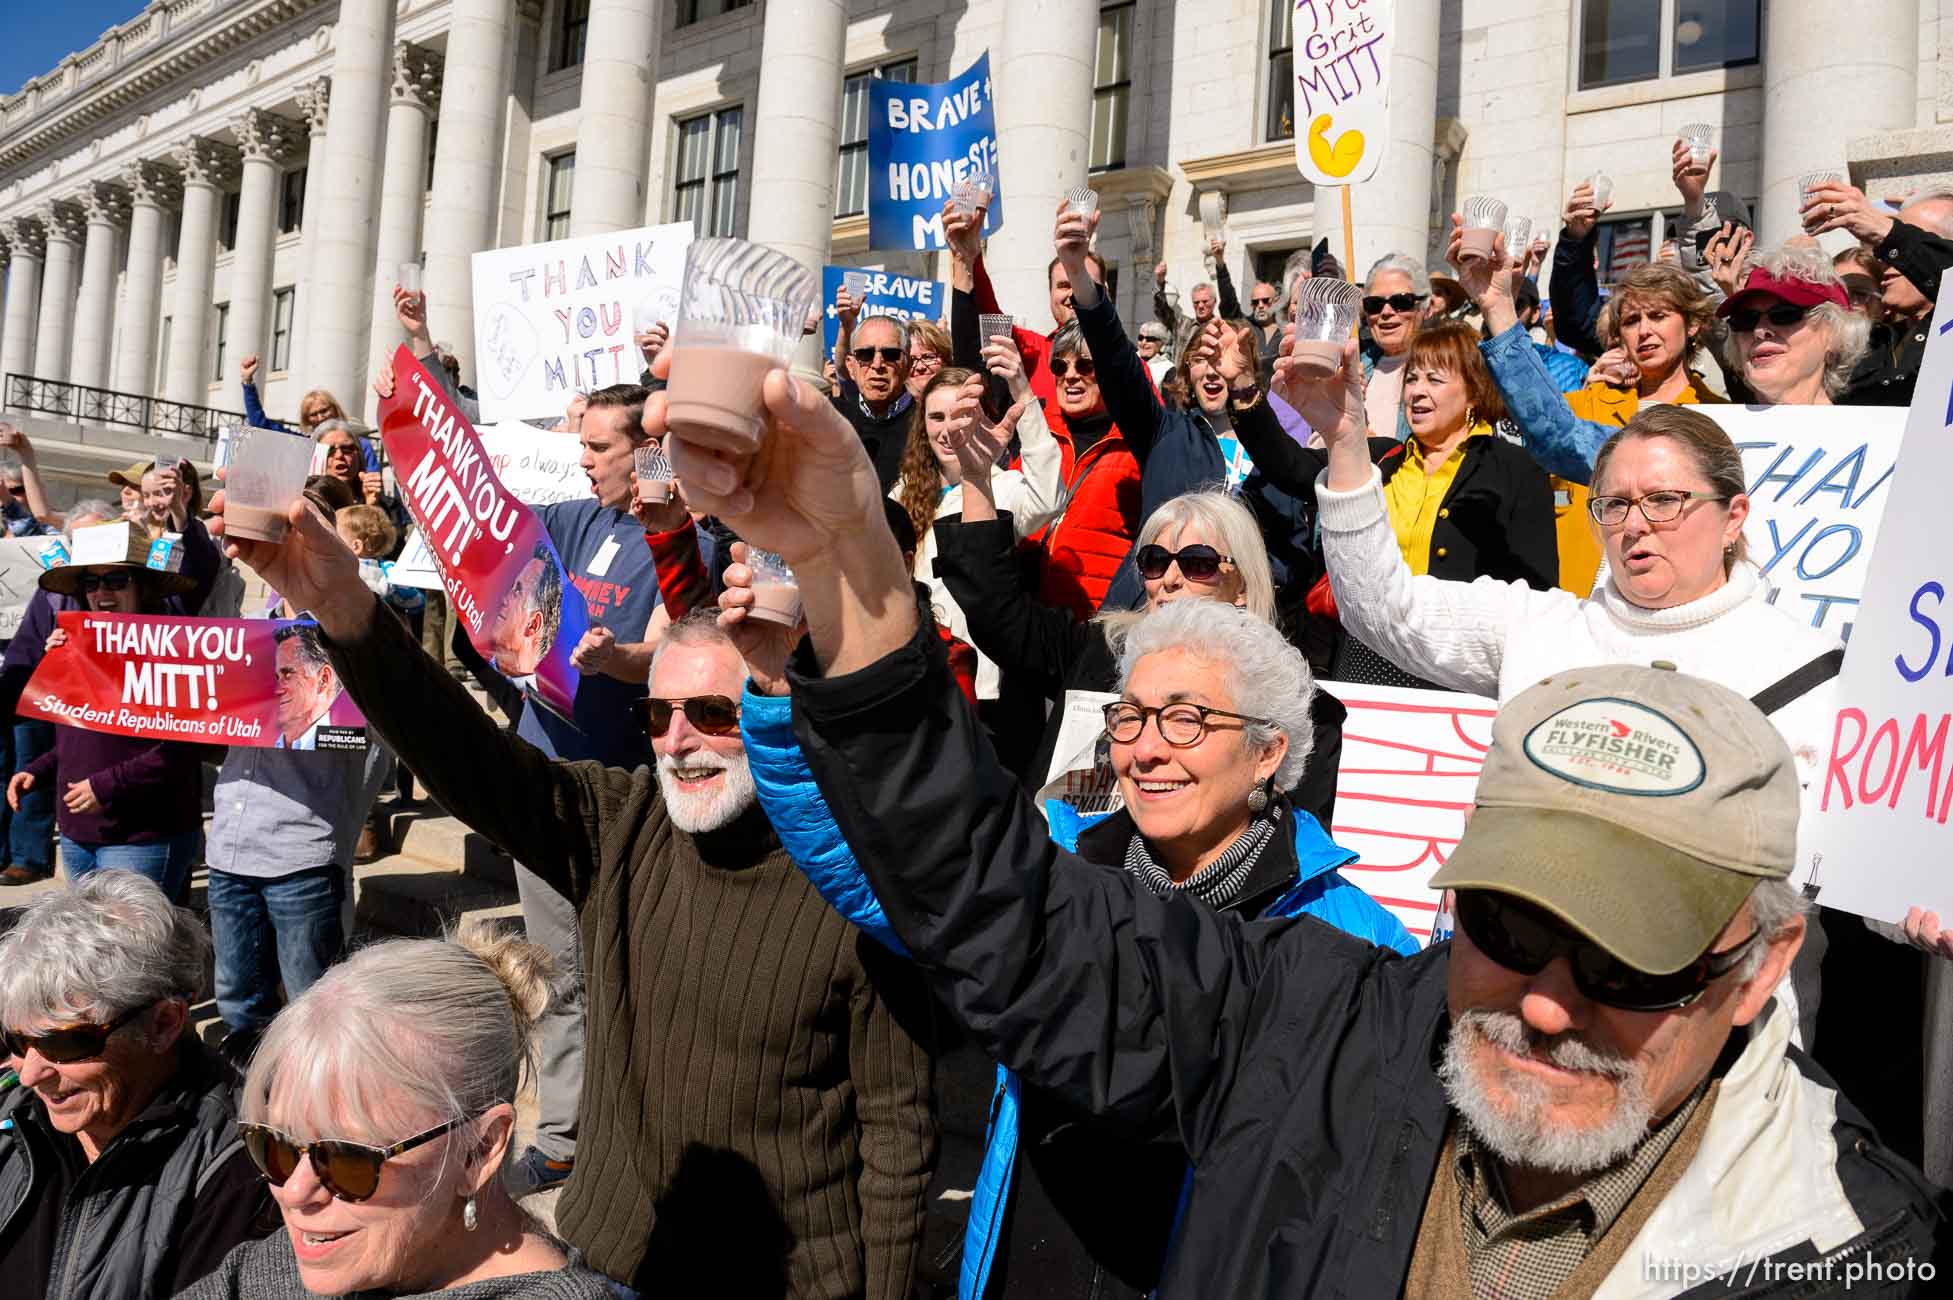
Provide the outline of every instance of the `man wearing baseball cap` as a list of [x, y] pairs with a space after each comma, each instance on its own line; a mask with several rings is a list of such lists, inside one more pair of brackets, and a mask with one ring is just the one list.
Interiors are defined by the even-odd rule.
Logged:
[[[1740, 1295], [1935, 1295], [1931, 1259], [1941, 1214], [1936, 1195], [1796, 1048], [1773, 993], [1804, 938], [1803, 900], [1787, 882], [1795, 849], [1799, 789], [1791, 754], [1763, 713], [1729, 689], [1661, 667], [1588, 667], [1547, 678], [1499, 711], [1467, 832], [1432, 884], [1453, 891], [1457, 937], [1403, 960], [1311, 921], [1253, 923], [1136, 889], [1127, 874], [1093, 869], [1057, 849], [963, 716], [927, 626], [855, 671], [825, 678], [804, 648], [791, 674], [796, 714], [814, 773], [897, 933], [973, 1040], [1027, 1083], [1185, 1150], [1195, 1172], [1159, 1294], [1168, 1297], [1491, 1297], [1728, 1295], [1732, 1268]], [[1202, 745], [1243, 743], [1216, 730]]]

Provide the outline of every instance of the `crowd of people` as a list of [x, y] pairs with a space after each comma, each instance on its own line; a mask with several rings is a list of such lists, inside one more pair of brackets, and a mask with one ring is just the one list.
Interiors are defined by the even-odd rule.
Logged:
[[[0, 426], [10, 533], [120, 528], [181, 550], [174, 570], [133, 561], [50, 566], [0, 664], [0, 703], [11, 716], [35, 667], [64, 648], [60, 611], [238, 615], [248, 569], [270, 588], [286, 745], [218, 750], [18, 719], [8, 736], [9, 885], [64, 874], [0, 936], [0, 1274], [52, 1295], [240, 1297], [1024, 1297], [1721, 1295], [1734, 1268], [1747, 1295], [1936, 1295], [1953, 1162], [1953, 1088], [1935, 1075], [1934, 989], [1953, 991], [1953, 941], [1923, 907], [1893, 926], [1812, 907], [1789, 882], [1843, 644], [1778, 606], [1743, 537], [1751, 507], [1738, 448], [1700, 405], [1910, 403], [1941, 273], [1953, 263], [1953, 190], [1883, 205], [1841, 181], [1809, 192], [1798, 239], [1757, 247], [1748, 211], [1677, 141], [1681, 234], [1660, 259], [1601, 283], [1594, 187], [1574, 188], [1556, 241], [1470, 255], [1455, 216], [1442, 274], [1393, 251], [1362, 277], [1360, 326], [1327, 375], [1299, 363], [1293, 328], [1308, 280], [1345, 274], [1321, 244], [1239, 297], [1216, 237], [1213, 278], [1179, 300], [1158, 268], [1153, 317], [1130, 336], [1106, 290], [1094, 209], [1055, 213], [1046, 332], [1012, 322], [984, 267], [983, 212], [944, 205], [951, 299], [941, 322], [873, 315], [843, 286], [832, 355], [763, 380], [763, 451], [717, 451], [670, 422], [663, 387], [684, 346], [666, 323], [639, 333], [643, 380], [578, 394], [557, 427], [578, 439], [589, 495], [537, 509], [548, 542], [517, 584], [524, 609], [585, 602], [572, 710], [528, 700], [533, 655], [471, 643], [441, 597], [387, 577], [413, 525], [384, 459], [331, 392], [306, 392], [289, 427], [263, 413], [250, 357], [239, 374], [251, 422], [313, 440], [313, 470], [280, 543], [233, 536], [189, 463], [140, 462], [107, 477], [123, 497], [52, 512], [29, 439]], [[1434, 881], [1456, 932], [1425, 945], [1353, 881], [1332, 830], [1347, 711], [1321, 680], [1464, 691], [1499, 703], [1471, 821]], [[352, 944], [351, 867], [384, 848], [377, 801], [416, 789], [515, 859], [524, 938], [470, 923], [439, 939]], [[479, 414], [417, 293], [393, 292], [402, 338], [465, 415]], [[344, 687], [373, 737], [364, 753], [307, 750], [315, 703]], [[799, 585], [800, 622], [765, 617], [760, 578], [783, 562]], [[655, 444], [673, 476], [643, 493], [635, 453]], [[221, 1024], [206, 1047], [191, 1011], [209, 992]], [[1223, 439], [1253, 462], [1231, 489]], [[1638, 741], [1591, 761], [1629, 717]], [[1858, 241], [1834, 259], [1814, 239], [1834, 230]]]

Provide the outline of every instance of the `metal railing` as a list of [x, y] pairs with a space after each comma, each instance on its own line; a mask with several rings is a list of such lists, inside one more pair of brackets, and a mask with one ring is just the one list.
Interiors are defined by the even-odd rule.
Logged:
[[136, 429], [149, 434], [170, 434], [214, 442], [221, 429], [244, 423], [243, 413], [168, 401], [146, 395], [114, 391], [10, 373], [4, 377], [4, 397], [0, 405], [12, 409], [56, 416], [67, 420]]

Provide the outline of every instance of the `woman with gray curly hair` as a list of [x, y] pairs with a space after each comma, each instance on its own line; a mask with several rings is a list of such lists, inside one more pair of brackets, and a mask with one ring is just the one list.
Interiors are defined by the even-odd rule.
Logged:
[[1760, 404], [1829, 405], [1845, 391], [1851, 374], [1868, 346], [1870, 323], [1865, 316], [1851, 312], [1846, 291], [1829, 258], [1815, 247], [1787, 246], [1751, 254], [1742, 287], [1723, 302], [1716, 314], [1729, 325], [1729, 358], [1741, 367], [1743, 381]]
[[201, 998], [211, 947], [207, 932], [188, 910], [173, 906], [156, 884], [131, 872], [107, 868], [32, 901], [0, 943], [0, 1016], [9, 1069], [0, 1074], [0, 1272], [9, 1294], [83, 1295], [99, 1300], [173, 1295], [214, 1268], [232, 1248], [267, 1231], [269, 1203], [235, 1129], [234, 1076], [190, 1031], [189, 1007]]
[[499, 1174], [516, 1125], [514, 1101], [535, 1054], [535, 1022], [549, 1001], [550, 957], [544, 949], [473, 921], [445, 940], [393, 940], [366, 948], [328, 972], [272, 1021], [245, 1077], [238, 1128], [251, 1158], [269, 1181], [286, 1231], [238, 1249], [182, 1300], [302, 1300], [313, 1295], [440, 1296], [448, 1300], [612, 1300], [605, 1278], [588, 1268], [517, 1208]]

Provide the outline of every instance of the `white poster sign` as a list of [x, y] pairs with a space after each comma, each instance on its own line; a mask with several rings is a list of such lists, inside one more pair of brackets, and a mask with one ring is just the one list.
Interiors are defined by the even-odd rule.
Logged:
[[1315, 185], [1344, 186], [1367, 180], [1375, 171], [1389, 140], [1388, 95], [1394, 20], [1394, 0], [1294, 0], [1291, 38], [1293, 74], [1292, 126], [1298, 171]]
[[694, 235], [690, 221], [476, 253], [472, 259], [476, 360], [483, 422], [560, 415], [573, 393], [638, 380], [644, 363], [632, 336], [640, 310], [658, 321], [675, 324], [686, 250]]
[[517, 499], [534, 508], [562, 501], [582, 499], [591, 495], [591, 483], [580, 464], [582, 450], [578, 436], [566, 432], [538, 430], [517, 420], [478, 430], [483, 447], [498, 479]]
[[33, 596], [44, 567], [39, 558], [40, 551], [58, 538], [40, 537], [0, 537], [0, 641], [10, 640], [18, 631], [26, 606]]

